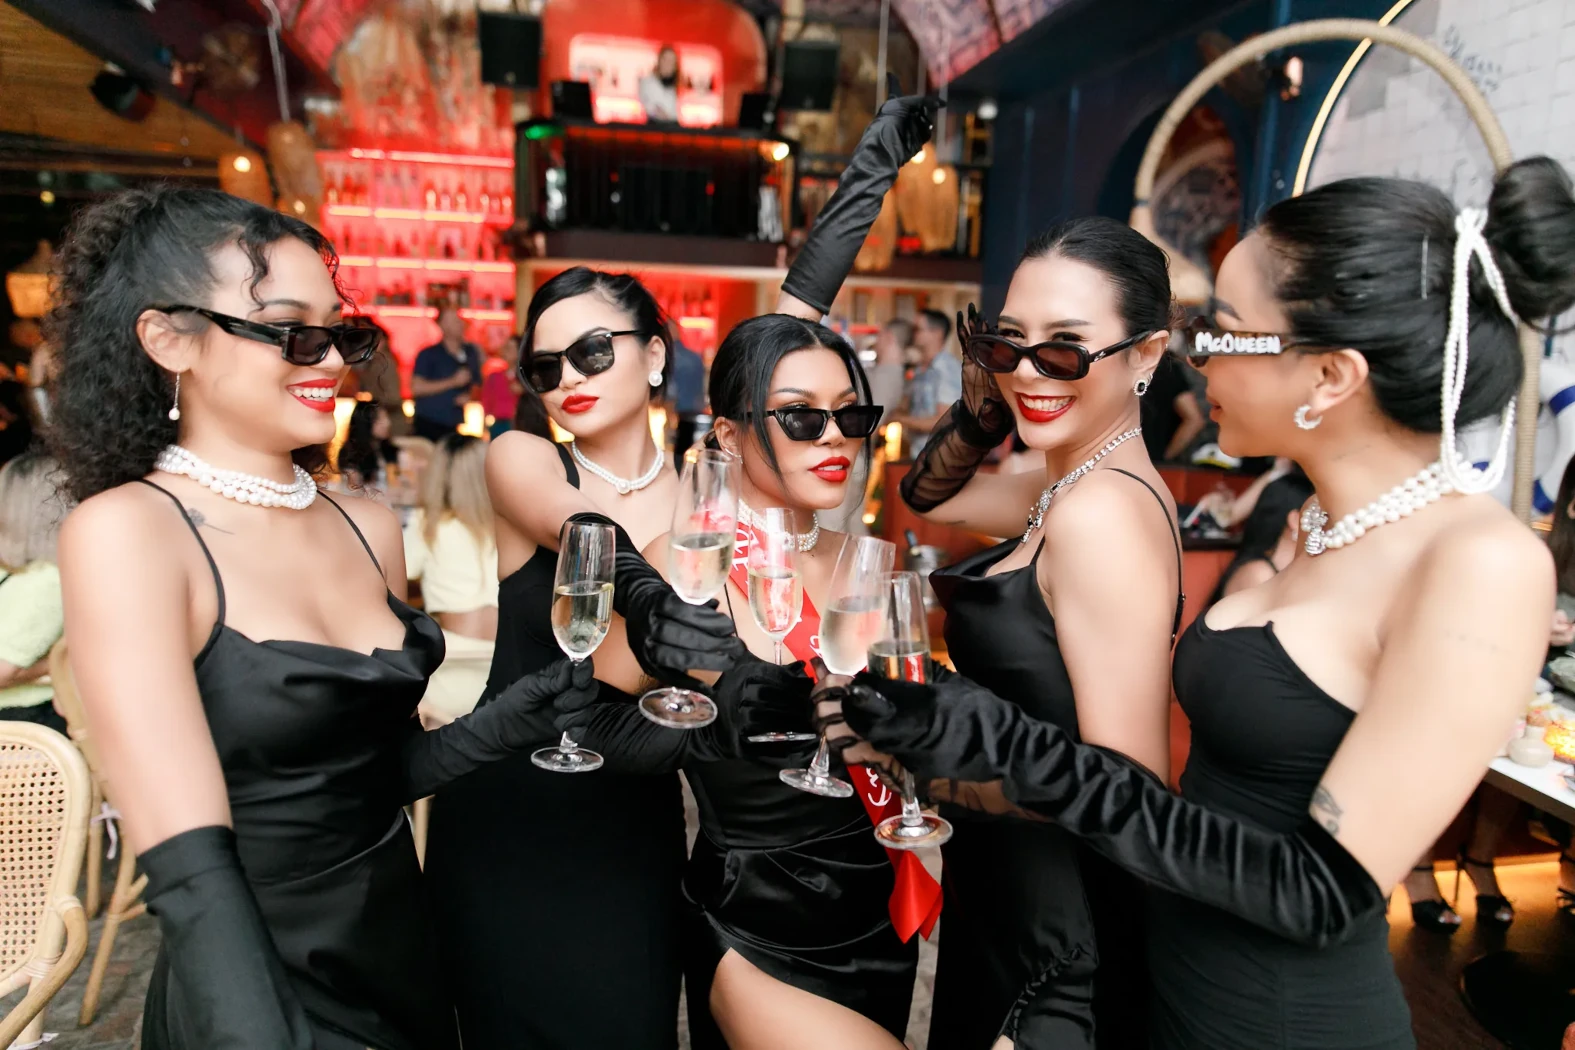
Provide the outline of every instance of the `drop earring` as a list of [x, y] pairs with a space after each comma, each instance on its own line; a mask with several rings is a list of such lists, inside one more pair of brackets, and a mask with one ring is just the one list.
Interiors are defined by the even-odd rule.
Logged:
[[1310, 404], [1303, 404], [1296, 411], [1293, 418], [1296, 426], [1304, 430], [1312, 430], [1321, 425], [1322, 417], [1312, 419], [1308, 418], [1311, 408]]
[[653, 369], [648, 375], [648, 382], [651, 387], [658, 387], [662, 384], [663, 376], [662, 371]]
[[172, 406], [167, 414], [167, 418], [171, 421], [178, 421], [181, 417], [178, 401], [179, 397], [180, 373], [175, 373], [174, 394]]
[[1144, 395], [1149, 388], [1151, 381], [1149, 377], [1144, 377], [1137, 380], [1133, 388], [1134, 394], [1140, 397]]

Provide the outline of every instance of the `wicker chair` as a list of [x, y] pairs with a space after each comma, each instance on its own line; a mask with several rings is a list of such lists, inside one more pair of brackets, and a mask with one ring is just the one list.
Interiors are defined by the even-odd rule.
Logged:
[[43, 1010], [84, 957], [87, 941], [87, 919], [74, 893], [82, 863], [89, 816], [90, 779], [85, 760], [69, 740], [47, 727], [19, 721], [0, 721], [0, 832], [0, 997], [25, 987], [26, 995], [0, 1022], [0, 1047], [34, 1044], [42, 1040]]
[[[50, 652], [50, 672], [55, 691], [55, 706], [67, 722], [69, 735], [85, 758], [92, 780], [92, 818], [87, 838], [87, 881], [88, 915], [93, 914], [101, 894], [100, 885], [103, 853], [102, 834], [107, 822], [114, 818], [100, 759], [88, 728], [85, 711], [75, 687], [65, 640], [60, 640]], [[140, 897], [146, 883], [145, 877], [137, 877], [134, 853], [124, 841], [119, 846], [118, 869], [95, 956], [92, 963], [79, 1014], [79, 1026], [92, 1024], [119, 926], [124, 922], [142, 915], [146, 908]]]

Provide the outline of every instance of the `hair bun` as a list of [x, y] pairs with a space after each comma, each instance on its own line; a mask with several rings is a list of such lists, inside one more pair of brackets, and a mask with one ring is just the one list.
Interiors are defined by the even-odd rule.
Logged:
[[1575, 303], [1575, 198], [1570, 177], [1558, 162], [1544, 155], [1518, 160], [1497, 177], [1489, 202], [1484, 232], [1504, 277], [1511, 304], [1522, 319], [1538, 320], [1559, 314]]

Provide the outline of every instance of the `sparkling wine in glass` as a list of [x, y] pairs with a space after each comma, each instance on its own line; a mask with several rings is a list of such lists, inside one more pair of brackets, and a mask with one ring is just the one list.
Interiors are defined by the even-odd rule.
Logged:
[[[920, 682], [929, 681], [933, 674], [925, 613], [923, 580], [915, 572], [897, 572], [885, 575], [881, 589], [880, 628], [868, 652], [868, 667], [871, 673], [884, 678]], [[884, 820], [875, 827], [875, 837], [887, 848], [909, 850], [944, 844], [952, 835], [952, 825], [940, 817], [923, 812], [918, 803], [912, 774], [904, 768], [900, 779], [901, 814]]]
[[[749, 606], [755, 625], [773, 641], [775, 663], [783, 663], [783, 639], [800, 622], [804, 588], [798, 560], [797, 519], [792, 511], [782, 508], [765, 508], [750, 525], [753, 535], [746, 564]], [[798, 732], [770, 732], [749, 736], [749, 741], [758, 743], [814, 740], [815, 734]]]
[[[612, 617], [615, 531], [612, 525], [566, 521], [561, 532], [551, 611], [551, 626], [559, 647], [576, 664], [588, 658], [607, 635]], [[553, 772], [573, 773], [594, 771], [603, 765], [602, 755], [579, 747], [565, 731], [557, 747], [540, 749], [531, 755], [533, 764]]]
[[[713, 599], [725, 585], [732, 566], [737, 526], [737, 464], [728, 455], [717, 450], [693, 449], [687, 451], [669, 536], [668, 579], [680, 599], [698, 606]], [[707, 725], [716, 718], [716, 706], [707, 696], [693, 690], [665, 687], [644, 693], [638, 704], [644, 716], [668, 728], [688, 729]]]
[[[873, 537], [846, 536], [837, 561], [826, 606], [822, 612], [820, 629], [821, 657], [830, 672], [848, 676], [864, 669], [868, 650], [880, 628], [883, 577], [890, 574], [894, 562], [895, 545]], [[830, 774], [829, 749], [823, 733], [809, 768], [779, 771], [782, 781], [803, 791], [834, 797], [848, 797], [854, 792], [851, 784]]]

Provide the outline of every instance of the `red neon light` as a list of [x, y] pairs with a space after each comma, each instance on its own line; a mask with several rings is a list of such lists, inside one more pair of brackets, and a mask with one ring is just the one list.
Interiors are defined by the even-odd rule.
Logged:
[[363, 218], [368, 217], [387, 220], [409, 220], [448, 221], [478, 224], [492, 220], [504, 225], [512, 222], [512, 217], [507, 215], [492, 215], [482, 212], [432, 211], [413, 209], [348, 205], [330, 205], [325, 209], [327, 214], [333, 217]]
[[513, 273], [517, 270], [513, 262], [470, 261], [441, 259], [424, 259], [408, 257], [389, 257], [375, 258], [364, 256], [341, 256], [339, 262], [341, 267], [368, 267], [402, 269], [426, 269], [432, 271], [468, 272], [483, 273]]
[[[361, 308], [361, 313], [386, 317], [435, 319], [438, 311], [435, 307], [377, 305], [367, 305]], [[462, 308], [458, 311], [462, 318], [473, 320], [494, 321], [512, 321], [515, 315], [513, 310], [498, 310]]]
[[351, 157], [359, 159], [388, 160], [417, 163], [430, 163], [505, 169], [511, 169], [515, 166], [512, 158], [490, 157], [470, 155], [459, 155], [427, 152], [387, 151], [376, 149], [351, 148], [348, 152]]

